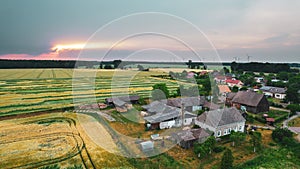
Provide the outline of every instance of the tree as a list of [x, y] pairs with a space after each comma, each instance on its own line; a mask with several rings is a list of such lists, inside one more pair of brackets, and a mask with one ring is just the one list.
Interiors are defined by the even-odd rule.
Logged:
[[140, 97], [139, 100], [139, 104], [143, 105], [147, 104], [144, 98], [142, 97]]
[[232, 153], [230, 149], [226, 149], [226, 150], [223, 155], [221, 162], [221, 169], [232, 169], [233, 167], [233, 159], [234, 161]]
[[233, 86], [231, 91], [236, 93], [237, 91], [238, 93], [239, 89], [237, 86]]
[[112, 65], [108, 64], [105, 64], [104, 67], [104, 69], [113, 69]]
[[286, 108], [290, 110], [292, 113], [296, 113], [297, 111], [300, 112], [300, 105], [298, 104], [289, 104]]
[[139, 71], [143, 71], [144, 69], [145, 68], [141, 65], [137, 65], [137, 67]]
[[202, 158], [208, 155], [209, 154], [211, 154], [212, 150], [215, 146], [216, 142], [215, 137], [211, 136], [203, 143], [196, 143], [194, 146], [194, 153], [200, 158]]
[[291, 102], [297, 104], [299, 104], [300, 102], [300, 94], [298, 93], [300, 89], [300, 78], [296, 79], [298, 80], [292, 81], [294, 79], [290, 79], [289, 82], [288, 88], [286, 92], [286, 99]]
[[240, 91], [247, 91], [248, 89], [248, 88], [244, 86], [240, 88]]
[[232, 142], [232, 146], [239, 145], [240, 145], [241, 142], [245, 141], [246, 137], [246, 134], [245, 133], [232, 131], [230, 135], [230, 139]]
[[204, 78], [206, 79], [197, 79], [197, 84], [198, 84], [202, 85], [201, 90], [203, 90], [205, 94], [205, 95], [209, 95], [211, 91], [211, 86], [210, 79], [208, 78]]
[[155, 100], [159, 100], [167, 98], [169, 98], [169, 96], [170, 94], [168, 89], [165, 83], [160, 83], [153, 85], [153, 89], [151, 95], [152, 95], [152, 99]]
[[230, 73], [229, 69], [225, 67], [223, 67], [224, 74]]
[[278, 74], [278, 78], [281, 80], [288, 80], [289, 78], [289, 76], [287, 72], [279, 72]]
[[188, 68], [190, 68], [191, 70], [192, 60], [189, 60], [188, 63]]
[[251, 138], [250, 142], [252, 143], [253, 147], [253, 152], [256, 152], [256, 148], [260, 148], [261, 144], [261, 133], [257, 132], [252, 132], [251, 136], [250, 134]]
[[113, 63], [115, 69], [118, 68], [123, 68], [123, 65], [119, 65], [123, 62], [120, 60], [114, 60]]
[[292, 138], [293, 136], [292, 132], [290, 131], [286, 128], [276, 128], [272, 133], [272, 139], [277, 142], [282, 143], [284, 140], [284, 138]]

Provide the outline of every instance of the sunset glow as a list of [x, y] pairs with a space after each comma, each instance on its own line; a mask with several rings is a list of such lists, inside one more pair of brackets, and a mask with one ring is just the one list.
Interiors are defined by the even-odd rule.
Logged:
[[57, 52], [59, 52], [63, 50], [80, 50], [84, 48], [85, 44], [70, 44], [66, 45], [57, 45], [50, 49]]

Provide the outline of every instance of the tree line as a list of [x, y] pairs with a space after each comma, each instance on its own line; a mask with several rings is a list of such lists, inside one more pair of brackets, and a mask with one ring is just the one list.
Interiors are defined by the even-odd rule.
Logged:
[[230, 66], [232, 71], [244, 71], [261, 72], [271, 73], [286, 72], [291, 72], [296, 70], [290, 68], [289, 64], [285, 63], [261, 63], [257, 62], [245, 63], [240, 63], [232, 62]]

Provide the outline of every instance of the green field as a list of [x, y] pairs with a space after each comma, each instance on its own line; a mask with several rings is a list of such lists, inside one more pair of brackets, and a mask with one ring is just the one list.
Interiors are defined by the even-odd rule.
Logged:
[[[133, 70], [108, 70], [86, 69], [14, 69], [2, 69], [0, 72], [0, 94], [1, 98], [0, 103], [0, 116], [24, 113], [37, 112], [41, 111], [58, 109], [75, 106], [72, 99], [80, 99], [81, 104], [90, 102], [92, 98], [96, 97], [97, 101], [102, 101], [113, 94], [121, 95], [126, 93], [133, 94], [138, 94], [144, 97], [149, 97], [153, 84], [162, 82], [166, 83], [170, 91], [173, 92], [177, 89], [179, 83], [184, 83], [153, 77], [150, 76], [153, 75], [166, 74], [166, 72], [155, 70], [147, 72], [141, 72]], [[74, 71], [76, 71], [76, 78], [73, 78]], [[96, 77], [94, 81], [90, 77]], [[125, 88], [124, 85], [130, 86]], [[76, 86], [72, 87], [74, 83]]]

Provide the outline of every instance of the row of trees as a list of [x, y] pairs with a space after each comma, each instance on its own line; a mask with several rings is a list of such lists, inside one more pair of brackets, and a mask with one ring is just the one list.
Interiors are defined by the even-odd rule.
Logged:
[[254, 72], [259, 70], [260, 71], [268, 73], [272, 73], [287, 72], [291, 72], [290, 66], [288, 64], [280, 63], [261, 63], [257, 62], [245, 63], [240, 63], [232, 62], [231, 65], [231, 70], [234, 71], [250, 71]]

